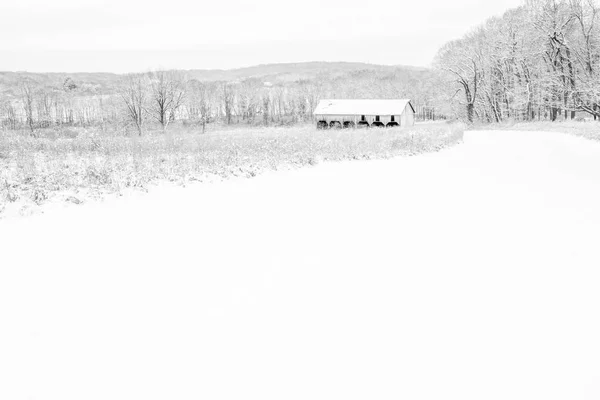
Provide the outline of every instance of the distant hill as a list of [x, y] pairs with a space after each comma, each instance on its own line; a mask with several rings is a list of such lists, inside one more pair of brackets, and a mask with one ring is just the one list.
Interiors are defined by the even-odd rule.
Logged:
[[396, 70], [417, 71], [427, 71], [426, 68], [403, 66], [390, 66], [362, 63], [338, 62], [306, 62], [300, 63], [265, 64], [250, 67], [227, 70], [192, 70], [186, 71], [195, 79], [206, 81], [232, 81], [253, 78], [261, 78], [265, 80], [275, 82], [282, 81], [286, 82], [309, 79], [313, 79], [321, 74], [326, 74], [335, 76], [341, 76], [350, 72], [363, 71], [392, 71]]
[[[305, 62], [302, 63], [268, 64], [228, 70], [185, 70], [189, 78], [201, 81], [242, 81], [248, 79], [257, 79], [275, 84], [285, 84], [305, 80], [312, 80], [322, 77], [326, 80], [338, 79], [345, 76], [362, 75], [373, 73], [390, 73], [404, 75], [409, 77], [429, 74], [429, 70], [425, 68], [405, 66], [389, 66], [361, 63], [339, 62]], [[0, 72], [0, 96], [13, 97], [18, 94], [19, 83], [25, 79], [31, 79], [38, 87], [48, 90], [61, 90], [66, 79], [69, 78], [78, 86], [80, 95], [89, 95], [110, 94], [114, 92], [122, 75], [110, 73], [41, 73], [19, 72]]]

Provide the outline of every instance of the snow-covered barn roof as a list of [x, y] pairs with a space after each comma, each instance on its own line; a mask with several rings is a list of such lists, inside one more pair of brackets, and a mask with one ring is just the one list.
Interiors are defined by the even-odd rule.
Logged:
[[408, 103], [415, 112], [409, 99], [381, 100], [364, 100], [335, 99], [331, 100], [321, 100], [313, 113], [319, 115], [399, 115], [403, 113]]

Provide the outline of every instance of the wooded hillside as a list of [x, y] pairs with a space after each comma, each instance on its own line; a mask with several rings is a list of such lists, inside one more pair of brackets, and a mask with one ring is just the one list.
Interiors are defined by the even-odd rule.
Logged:
[[600, 9], [596, 0], [527, 0], [523, 6], [506, 12], [502, 17], [492, 18], [462, 38], [448, 43], [440, 50], [435, 61], [435, 68], [445, 74], [445, 85], [446, 102], [453, 105], [456, 112], [468, 121], [502, 122], [509, 119], [525, 121], [543, 119], [549, 120], [600, 117]]

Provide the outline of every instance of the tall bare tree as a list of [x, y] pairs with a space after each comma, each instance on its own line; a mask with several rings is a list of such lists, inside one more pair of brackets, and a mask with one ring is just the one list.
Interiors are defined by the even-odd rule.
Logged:
[[265, 89], [262, 94], [262, 104], [263, 122], [265, 126], [269, 126], [269, 120], [272, 116], [272, 111], [271, 107], [272, 103], [271, 94], [269, 90]]
[[142, 136], [144, 132], [144, 126], [145, 122], [148, 97], [148, 82], [147, 75], [141, 74], [127, 74], [121, 82], [119, 94], [126, 106], [126, 114], [129, 120], [135, 125], [139, 135]]
[[175, 120], [177, 112], [184, 102], [186, 82], [182, 73], [178, 71], [158, 71], [150, 73], [151, 91], [151, 99], [149, 109], [150, 114], [161, 126], [165, 133], [170, 122]]
[[189, 116], [192, 120], [200, 123], [202, 127], [202, 133], [205, 133], [206, 129], [206, 125], [210, 122], [213, 115], [213, 105], [214, 85], [210, 83], [196, 81], [195, 79], [189, 82], [188, 86], [187, 107]]
[[223, 83], [221, 96], [222, 98], [223, 108], [226, 120], [228, 125], [232, 123], [232, 118], [234, 110], [234, 106], [235, 94], [231, 83]]
[[479, 87], [482, 81], [483, 73], [481, 62], [480, 41], [481, 30], [470, 33], [467, 37], [447, 43], [440, 51], [437, 56], [435, 63], [437, 67], [447, 72], [451, 80], [457, 83], [459, 87], [455, 94], [462, 91], [464, 100], [460, 102], [466, 109], [466, 117], [469, 122], [473, 122], [476, 112], [475, 107], [479, 94]]
[[22, 104], [26, 119], [26, 123], [30, 130], [33, 135], [35, 132], [34, 108], [35, 98], [35, 91], [32, 80], [26, 79], [21, 82], [20, 87], [20, 95]]

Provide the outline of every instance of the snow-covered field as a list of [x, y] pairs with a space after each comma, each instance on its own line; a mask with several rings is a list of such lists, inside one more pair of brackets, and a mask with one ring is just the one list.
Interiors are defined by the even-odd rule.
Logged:
[[0, 400], [303, 399], [599, 399], [600, 390], [600, 143], [556, 133], [500, 132], [466, 132], [464, 144], [438, 153], [384, 161], [330, 163], [307, 169], [270, 173], [254, 179], [155, 190], [150, 193], [0, 222]]

